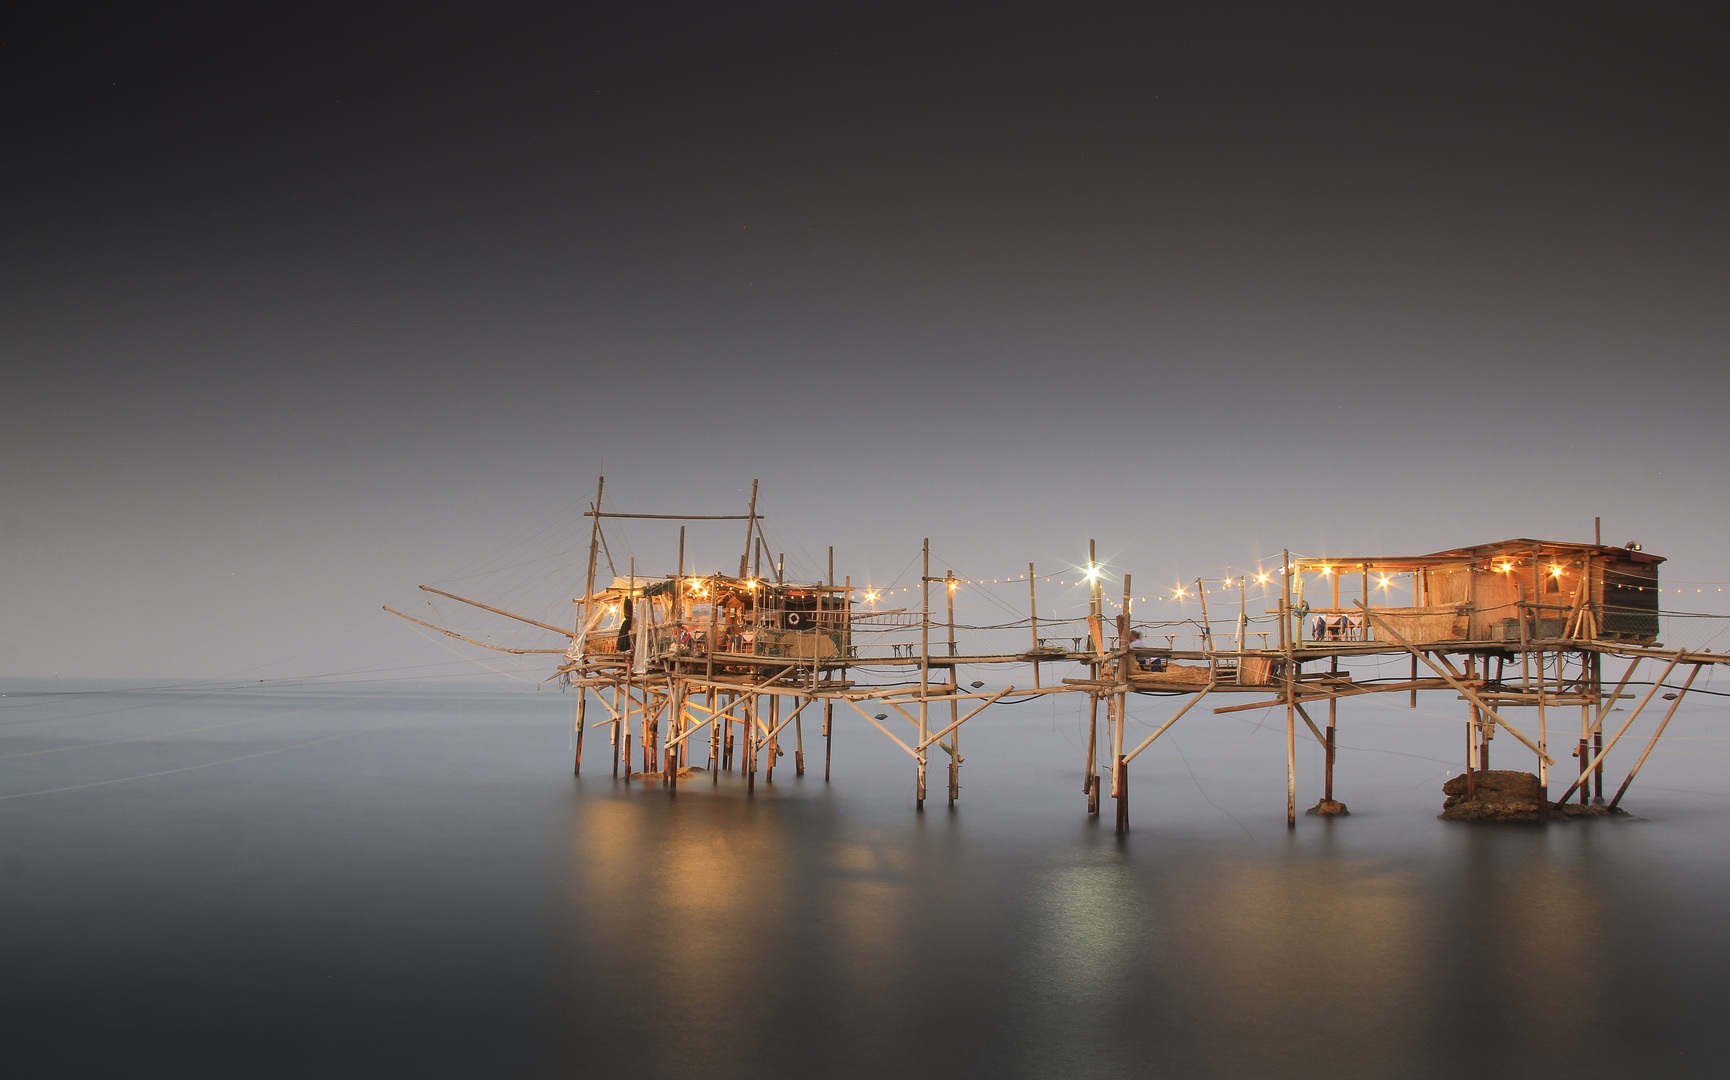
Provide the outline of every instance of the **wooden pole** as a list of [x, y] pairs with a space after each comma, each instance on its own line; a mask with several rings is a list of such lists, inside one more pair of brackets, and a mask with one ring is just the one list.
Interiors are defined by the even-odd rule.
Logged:
[[[1369, 592], [1368, 579], [1369, 575], [1368, 562], [1361, 563], [1362, 573], [1362, 601], [1365, 608], [1369, 608]], [[1369, 641], [1370, 625], [1366, 617], [1363, 624], [1360, 640]]]
[[1293, 654], [1293, 632], [1290, 626], [1291, 594], [1291, 573], [1289, 549], [1281, 553], [1285, 570], [1283, 575], [1284, 589], [1281, 607], [1281, 621], [1284, 652], [1284, 694], [1286, 703], [1288, 735], [1287, 743], [1288, 759], [1287, 828], [1295, 828], [1296, 819], [1295, 768], [1295, 735], [1296, 725], [1295, 702], [1295, 660]]
[[[1472, 799], [1476, 796], [1477, 749], [1482, 720], [1476, 703], [1468, 700], [1467, 705], [1468, 714], [1466, 764], [1467, 798]], [[1475, 659], [1473, 654], [1467, 653], [1464, 660], [1465, 677], [1469, 681], [1475, 677]], [[1485, 664], [1487, 677], [1487, 667], [1488, 661], [1486, 657]]]
[[756, 527], [756, 518], [755, 507], [757, 499], [759, 481], [754, 478], [750, 500], [745, 548], [741, 558], [739, 573], [740, 579], [745, 577], [753, 544], [753, 540]]
[[1091, 691], [1088, 694], [1090, 715], [1089, 720], [1089, 734], [1085, 767], [1083, 790], [1087, 797], [1087, 808], [1089, 816], [1097, 816], [1099, 812], [1101, 788], [1097, 765], [1097, 728], [1099, 696]]
[[[1090, 722], [1084, 789], [1089, 793], [1089, 814], [1098, 815], [1101, 790], [1099, 770], [1098, 737], [1097, 731], [1100, 696], [1095, 690], [1089, 690]], [[1099, 600], [1099, 589], [1096, 577], [1090, 584], [1089, 603], [1089, 622], [1090, 628], [1097, 624]], [[1096, 642], [1094, 648], [1090, 650], [1089, 669], [1090, 680], [1098, 681], [1099, 669], [1096, 659], [1101, 643]], [[1095, 568], [1096, 541], [1089, 539], [1089, 571]], [[1109, 737], [1109, 716], [1107, 733]]]
[[[1099, 658], [1107, 651], [1102, 619], [1103, 611], [1103, 590], [1099, 575], [1095, 541], [1089, 538], [1088, 575], [1090, 581], [1089, 602], [1089, 639], [1091, 643], [1089, 663], [1090, 678], [1096, 683], [1103, 678], [1103, 666]], [[1105, 740], [1107, 760], [1113, 743], [1112, 733], [1115, 722], [1115, 703], [1102, 691], [1094, 689], [1089, 692], [1106, 705], [1106, 725]], [[1110, 770], [1111, 781], [1110, 794], [1115, 799], [1117, 795], [1117, 771], [1114, 766]]]
[[1582, 687], [1582, 698], [1580, 718], [1580, 736], [1577, 750], [1580, 778], [1578, 782], [1581, 805], [1588, 805], [1590, 796], [1586, 773], [1589, 760], [1589, 752], [1591, 728], [1592, 699], [1587, 696], [1592, 690], [1590, 679], [1592, 655], [1584, 652], [1580, 653]]
[[[740, 732], [744, 730], [741, 717], [746, 710], [739, 710], [737, 714], [728, 714], [723, 732], [723, 767], [731, 773], [738, 759], [739, 744], [734, 729], [735, 722], [740, 725]], [[729, 695], [730, 702], [736, 704], [741, 695], [735, 691]]]
[[746, 705], [743, 726], [745, 761], [741, 764], [747, 778], [747, 795], [754, 794], [754, 788], [757, 760], [756, 730], [757, 724], [757, 703], [760, 697], [753, 691]]
[[[579, 606], [573, 631], [580, 675], [586, 667], [587, 660], [585, 627], [593, 602], [593, 588], [596, 569], [600, 504], [604, 488], [604, 475], [598, 479], [596, 499], [593, 508], [597, 515], [593, 520], [583, 603]], [[575, 742], [573, 774], [580, 775], [583, 743], [586, 724], [586, 707], [589, 690], [587, 686], [580, 686], [575, 725]]]
[[[1208, 613], [1204, 580], [1198, 578], [1196, 582], [1202, 615], [1203, 635], [1203, 645], [1204, 651], [1211, 653], [1213, 649], [1211, 633], [1211, 625]], [[1120, 635], [1120, 644], [1126, 644], [1126, 638]]]
[[679, 755], [684, 743], [678, 738], [683, 732], [685, 685], [682, 679], [674, 676], [669, 679], [669, 706], [668, 739], [662, 762], [663, 777], [670, 793], [676, 793]]
[[1030, 592], [1030, 609], [1031, 647], [1034, 655], [1033, 666], [1034, 688], [1040, 688], [1040, 663], [1038, 657], [1038, 651], [1040, 644], [1038, 633], [1036, 578], [1034, 564], [1030, 562], [1028, 576]]
[[1537, 694], [1538, 745], [1540, 798], [1541, 816], [1548, 817], [1550, 806], [1548, 795], [1548, 777], [1549, 759], [1547, 753], [1547, 729], [1545, 651], [1539, 650], [1537, 658], [1538, 679]]
[[[929, 602], [929, 538], [923, 540], [921, 588], [922, 595], [919, 724], [919, 736], [922, 746], [928, 734], [929, 658], [930, 607]], [[916, 809], [922, 811], [926, 793], [926, 782], [927, 752], [922, 748], [916, 758]]]
[[[714, 658], [719, 627], [718, 611], [720, 606], [720, 575], [717, 573], [706, 589], [710, 609], [706, 645], [705, 676], [707, 690], [706, 699], [713, 717], [718, 706], [717, 694], [714, 678]], [[712, 786], [718, 785], [720, 766], [720, 732], [721, 722], [711, 722], [709, 765], [712, 776]]]
[[778, 737], [780, 706], [779, 702], [780, 694], [769, 695], [769, 732], [766, 749], [766, 765], [765, 780], [772, 783], [774, 769], [778, 755]]
[[1247, 600], [1247, 578], [1240, 575], [1240, 615], [1237, 638], [1238, 664], [1241, 671], [1246, 638], [1248, 631]]
[[[1603, 758], [1599, 753], [1603, 747], [1603, 734], [1602, 727], [1605, 711], [1601, 705], [1593, 722], [1593, 752], [1599, 763], [1593, 774], [1593, 797], [1598, 803], [1602, 803], [1603, 771]], [[1593, 653], [1593, 677], [1596, 694], [1600, 702], [1602, 701], [1602, 654]], [[1619, 700], [1621, 690], [1619, 686], [1616, 693]]]
[[[635, 632], [642, 613], [637, 610], [634, 593], [634, 555], [628, 563], [628, 587], [625, 600], [621, 607], [621, 612], [629, 610], [632, 616], [632, 633], [626, 637], [629, 650], [625, 664], [624, 724], [626, 732], [624, 748], [624, 758], [625, 778], [628, 784], [632, 774], [631, 747], [631, 734], [629, 728], [629, 720], [633, 705], [632, 688], [635, 666]], [[646, 718], [646, 707], [642, 712]]]
[[712, 682], [708, 688], [706, 699], [711, 712], [712, 720], [710, 727], [709, 752], [709, 761], [708, 765], [711, 775], [712, 786], [718, 786], [718, 779], [721, 768], [721, 728], [724, 722], [717, 712], [721, 708], [720, 695]]
[[[1326, 732], [1324, 787], [1324, 800], [1333, 801], [1337, 711], [1338, 698], [1330, 697], [1328, 701], [1328, 711]], [[1339, 658], [1336, 654], [1331, 657], [1330, 674], [1337, 677], [1338, 673]]]
[[802, 777], [804, 773], [804, 763], [802, 737], [802, 713], [796, 712], [794, 718], [795, 736], [796, 740], [795, 759], [796, 776]]
[[[1127, 717], [1127, 689], [1134, 658], [1129, 649], [1129, 635], [1131, 624], [1131, 574], [1125, 573], [1123, 579], [1123, 595], [1118, 622], [1119, 659], [1117, 664], [1116, 685], [1123, 688], [1117, 692], [1117, 721], [1114, 731], [1112, 754], [1113, 765], [1116, 776], [1116, 833], [1121, 834], [1127, 833], [1129, 825], [1127, 778], [1127, 763], [1124, 753], [1124, 741]], [[1210, 672], [1214, 668], [1210, 661]]]
[[[846, 578], [843, 600], [842, 622], [844, 630], [840, 643], [843, 661], [850, 647], [851, 635], [851, 589], [850, 575]], [[825, 743], [825, 783], [829, 781], [831, 773], [833, 726], [833, 700], [826, 700], [824, 733]], [[841, 681], [845, 683], [848, 677], [845, 662], [841, 669]]]
[[[959, 673], [952, 660], [950, 665], [951, 729], [950, 743], [947, 749], [949, 757], [949, 780], [948, 803], [952, 807], [958, 798], [960, 757], [958, 748], [959, 736], [959, 704], [955, 697], [959, 690]], [[948, 569], [945, 575], [947, 600], [946, 617], [947, 621], [948, 655], [952, 658], [957, 655], [954, 612], [954, 599], [956, 584], [952, 569]]]

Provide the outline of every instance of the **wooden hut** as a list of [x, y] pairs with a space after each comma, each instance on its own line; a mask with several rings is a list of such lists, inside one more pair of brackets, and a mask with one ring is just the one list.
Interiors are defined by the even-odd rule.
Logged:
[[593, 657], [632, 653], [639, 669], [660, 668], [669, 660], [714, 656], [730, 668], [775, 659], [819, 660], [846, 656], [850, 647], [845, 588], [714, 575], [702, 577], [616, 577], [608, 588], [597, 592], [593, 609], [595, 623], [586, 630], [586, 654]]
[[[1644, 553], [1636, 544], [1623, 547], [1527, 539], [1514, 539], [1411, 557], [1341, 558], [1299, 561], [1294, 569], [1331, 581], [1331, 603], [1309, 605], [1304, 636], [1313, 640], [1377, 640], [1375, 629], [1365, 625], [1352, 593], [1410, 642], [1426, 644], [1443, 643], [1502, 644], [1587, 639], [1653, 645], [1659, 635], [1659, 556]], [[1375, 602], [1401, 576], [1410, 605], [1394, 606]]]

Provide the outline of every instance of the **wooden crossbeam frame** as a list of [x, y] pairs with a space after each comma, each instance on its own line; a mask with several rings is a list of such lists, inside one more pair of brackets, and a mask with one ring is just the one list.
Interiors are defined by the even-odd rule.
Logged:
[[1354, 605], [1386, 633], [1392, 640], [1417, 658], [1480, 709], [1496, 723], [1506, 730], [1547, 764], [1553, 766], [1556, 762], [1534, 742], [1503, 718], [1474, 692], [1461, 681], [1462, 674], [1454, 670], [1444, 656], [1440, 666], [1426, 653], [1410, 642], [1387, 622], [1379, 616], [1366, 604], [1359, 602]]

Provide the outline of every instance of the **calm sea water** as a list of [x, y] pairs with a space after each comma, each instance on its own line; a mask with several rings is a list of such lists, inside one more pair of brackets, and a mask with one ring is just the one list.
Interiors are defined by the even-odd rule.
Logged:
[[[1134, 765], [1131, 836], [1083, 814], [1078, 711], [1074, 703], [995, 708], [966, 727], [963, 801], [914, 813], [909, 759], [861, 719], [839, 719], [832, 782], [822, 782], [822, 740], [807, 729], [808, 775], [795, 778], [791, 752], [751, 799], [735, 776], [690, 781], [675, 794], [608, 776], [604, 739], [589, 742], [589, 776], [569, 776], [569, 695], [368, 686], [161, 692], [10, 682], [0, 703], [0, 1000], [10, 1075], [111, 1075], [146, 1068], [196, 1075], [867, 1077], [1280, 1077], [1721, 1075], [1730, 1039], [1730, 772], [1723, 708], [1688, 704], [1628, 799], [1637, 819], [1505, 828], [1436, 820], [1461, 728], [1439, 696], [1421, 712], [1357, 703], [1343, 711], [1338, 793], [1353, 815], [1284, 828], [1284, 715], [1188, 718]], [[1319, 797], [1319, 757], [1312, 742], [1300, 758], [1302, 804]], [[1151, 699], [1136, 703], [1144, 725], [1172, 707]], [[1496, 765], [1525, 766], [1503, 739]]]

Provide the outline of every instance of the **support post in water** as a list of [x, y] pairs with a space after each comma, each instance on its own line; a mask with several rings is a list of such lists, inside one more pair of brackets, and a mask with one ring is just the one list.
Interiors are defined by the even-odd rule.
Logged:
[[925, 538], [922, 550], [923, 557], [921, 581], [922, 602], [921, 615], [921, 630], [920, 691], [918, 725], [920, 749], [916, 758], [916, 809], [922, 811], [926, 793], [927, 753], [925, 742], [929, 732], [928, 724], [930, 607], [929, 602], [929, 539]]
[[1295, 768], [1295, 730], [1296, 720], [1294, 634], [1291, 625], [1291, 570], [1290, 551], [1286, 550], [1282, 553], [1284, 588], [1281, 606], [1282, 645], [1284, 653], [1284, 694], [1287, 716], [1287, 828], [1295, 828], [1296, 819]]
[[757, 722], [757, 696], [754, 692], [746, 705], [744, 727], [744, 748], [745, 760], [742, 765], [747, 777], [747, 795], [754, 794], [754, 789], [757, 760], [756, 726]]
[[1124, 738], [1127, 719], [1127, 703], [1130, 674], [1134, 660], [1129, 644], [1131, 621], [1131, 574], [1125, 573], [1123, 579], [1123, 598], [1118, 621], [1118, 659], [1116, 670], [1117, 721], [1114, 728], [1112, 753], [1116, 778], [1114, 786], [1116, 798], [1116, 833], [1121, 834], [1127, 833], [1129, 826], [1127, 778], [1128, 763], [1124, 753]]
[[[1326, 732], [1324, 790], [1324, 800], [1332, 802], [1334, 798], [1335, 737], [1337, 718], [1337, 697], [1330, 696], [1328, 702], [1328, 712]], [[1338, 654], [1332, 657], [1330, 673], [1337, 677], [1338, 673]]]
[[[596, 498], [592, 508], [595, 513], [593, 521], [583, 601], [578, 609], [574, 631], [574, 651], [577, 657], [577, 672], [580, 683], [587, 670], [586, 634], [585, 629], [593, 602], [594, 582], [599, 534], [601, 500], [604, 489], [604, 475], [598, 478]], [[579, 699], [577, 707], [573, 775], [580, 775], [587, 700], [587, 686], [579, 685]]]
[[959, 797], [959, 727], [956, 722], [959, 717], [959, 704], [955, 697], [959, 692], [959, 673], [953, 658], [958, 654], [955, 635], [954, 596], [957, 585], [952, 570], [947, 570], [945, 576], [947, 599], [947, 619], [948, 653], [951, 659], [949, 670], [951, 717], [951, 728], [950, 743], [945, 749], [949, 756], [949, 778], [948, 803], [952, 807]]

